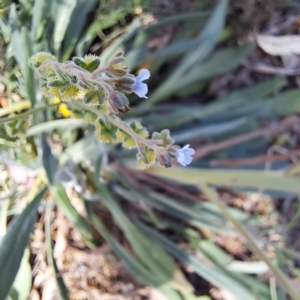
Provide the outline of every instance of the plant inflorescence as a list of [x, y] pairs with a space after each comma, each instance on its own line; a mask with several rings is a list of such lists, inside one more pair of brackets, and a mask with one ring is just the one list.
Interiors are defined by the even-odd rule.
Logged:
[[122, 143], [123, 147], [128, 148], [137, 148], [137, 156], [138, 166], [143, 169], [147, 168], [158, 161], [160, 165], [167, 167], [171, 167], [173, 158], [177, 158], [178, 162], [185, 166], [191, 163], [194, 150], [187, 145], [182, 148], [174, 144], [174, 140], [171, 138], [169, 129], [165, 129], [160, 132], [154, 132], [150, 138], [147, 128], [142, 126], [140, 122], [134, 120], [128, 123], [119, 118], [120, 114], [127, 113], [130, 109], [130, 104], [126, 94], [136, 93], [141, 98], [147, 98], [148, 87], [143, 81], [149, 79], [151, 73], [146, 69], [141, 69], [138, 76], [130, 74], [128, 68], [124, 65], [125, 59], [122, 51], [112, 58], [106, 67], [100, 66], [100, 57], [93, 55], [88, 55], [83, 58], [79, 57], [75, 57], [70, 61], [62, 63], [58, 62], [54, 56], [49, 53], [43, 52], [39, 52], [31, 57], [29, 61], [30, 67], [34, 69], [40, 80], [40, 85], [45, 96], [58, 98], [63, 101], [69, 101], [72, 105], [72, 113], [74, 117], [84, 118], [86, 121], [95, 125], [96, 135], [99, 140], [105, 143]]

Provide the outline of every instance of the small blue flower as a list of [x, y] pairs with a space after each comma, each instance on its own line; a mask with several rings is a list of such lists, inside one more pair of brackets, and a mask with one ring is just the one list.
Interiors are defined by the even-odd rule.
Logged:
[[183, 149], [177, 150], [176, 156], [177, 160], [181, 165], [185, 166], [191, 163], [193, 158], [192, 157], [191, 155], [195, 154], [195, 150], [193, 148], [189, 148], [190, 145], [188, 144], [181, 148]]
[[133, 88], [134, 93], [138, 95], [141, 98], [149, 98], [145, 96], [148, 92], [148, 85], [142, 82], [143, 81], [150, 78], [150, 74], [149, 70], [145, 69], [142, 69], [137, 77], [135, 77], [135, 83], [132, 88]]

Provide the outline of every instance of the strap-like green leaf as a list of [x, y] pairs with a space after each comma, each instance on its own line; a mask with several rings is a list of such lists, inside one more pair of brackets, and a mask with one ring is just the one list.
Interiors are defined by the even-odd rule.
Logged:
[[8, 228], [7, 233], [4, 237], [1, 243], [0, 248], [0, 300], [5, 300], [10, 288], [13, 283], [18, 271], [29, 237], [31, 231], [34, 223], [38, 207], [40, 202], [44, 195], [46, 188], [44, 188], [34, 199], [26, 208], [22, 213], [14, 218], [10, 224]]

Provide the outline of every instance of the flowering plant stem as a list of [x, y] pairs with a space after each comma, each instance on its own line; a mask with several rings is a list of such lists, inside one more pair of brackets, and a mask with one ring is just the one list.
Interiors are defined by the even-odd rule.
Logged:
[[124, 122], [120, 120], [105, 114], [105, 113], [99, 110], [94, 107], [88, 106], [81, 102], [78, 102], [74, 103], [73, 101], [72, 105], [75, 107], [87, 110], [94, 113], [95, 114], [101, 118], [107, 120], [112, 124], [125, 132], [131, 136], [135, 141], [137, 145], [138, 150], [142, 153], [143, 152], [142, 148], [142, 144], [146, 145], [151, 148], [155, 151], [159, 151], [159, 150], [157, 145], [162, 143], [162, 141], [161, 140], [157, 140], [147, 139], [142, 137], [136, 133]]

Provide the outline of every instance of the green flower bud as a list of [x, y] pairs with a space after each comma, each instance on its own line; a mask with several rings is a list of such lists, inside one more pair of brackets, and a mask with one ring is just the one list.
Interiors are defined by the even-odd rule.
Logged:
[[152, 139], [158, 140], [162, 140], [162, 143], [160, 144], [158, 144], [158, 146], [165, 147], [167, 147], [173, 144], [174, 144], [174, 138], [173, 140], [170, 136], [170, 131], [167, 129], [165, 129], [160, 132], [162, 133], [154, 132], [152, 135]]

